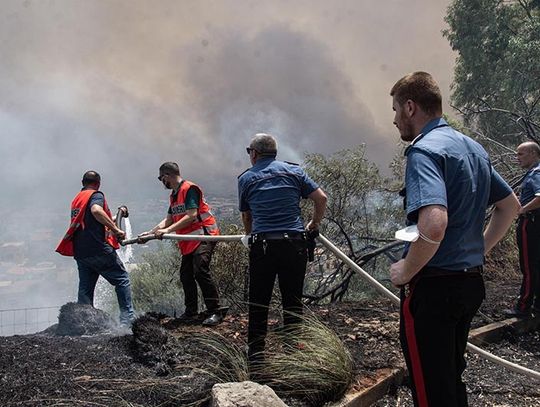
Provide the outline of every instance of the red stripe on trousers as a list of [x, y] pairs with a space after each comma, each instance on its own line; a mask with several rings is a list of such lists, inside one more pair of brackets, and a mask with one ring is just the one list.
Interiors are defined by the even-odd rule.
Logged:
[[530, 270], [529, 265], [528, 244], [528, 240], [526, 230], [526, 225], [528, 224], [528, 220], [526, 217], [523, 221], [521, 228], [522, 245], [522, 249], [524, 269], [524, 282], [525, 290], [520, 302], [520, 307], [519, 307], [521, 311], [525, 311], [524, 307], [525, 303], [528, 298], [530, 294]]
[[403, 312], [405, 320], [405, 330], [409, 355], [411, 362], [412, 374], [417, 395], [419, 407], [428, 407], [428, 404], [423, 373], [421, 365], [416, 338], [414, 324], [414, 320], [409, 308], [410, 300], [412, 296], [412, 286], [408, 297], [405, 299], [403, 307]]

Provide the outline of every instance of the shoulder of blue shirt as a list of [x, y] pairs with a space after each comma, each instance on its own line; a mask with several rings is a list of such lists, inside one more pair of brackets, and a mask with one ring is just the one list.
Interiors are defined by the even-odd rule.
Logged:
[[[292, 162], [286, 161], [282, 161], [276, 160], [276, 161], [288, 164], [289, 165], [296, 166], [300, 166], [300, 164]], [[253, 168], [254, 167], [249, 167], [251, 168], [248, 168], [238, 175], [237, 178], [238, 179], [247, 172]]]
[[238, 179], [244, 174], [251, 169], [251, 168], [252, 167], [248, 168], [241, 173], [237, 176]]

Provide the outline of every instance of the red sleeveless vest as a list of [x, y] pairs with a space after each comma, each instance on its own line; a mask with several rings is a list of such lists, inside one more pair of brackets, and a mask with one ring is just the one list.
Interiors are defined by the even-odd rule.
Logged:
[[[71, 222], [69, 228], [56, 249], [57, 252], [65, 256], [74, 256], [73, 243], [72, 239], [75, 232], [80, 229], [84, 229], [84, 217], [86, 209], [92, 195], [99, 191], [92, 189], [86, 189], [81, 191], [76, 195], [71, 204]], [[115, 249], [119, 249], [119, 244], [115, 236], [105, 226], [105, 241]], [[111, 213], [104, 198], [104, 210], [108, 216], [112, 219]]]
[[[170, 197], [170, 204], [173, 223], [177, 222], [184, 217], [186, 213], [185, 202], [186, 196], [189, 188], [193, 186], [197, 188], [200, 195], [198, 212], [197, 215], [198, 221], [197, 221], [182, 229], [176, 231], [176, 234], [209, 235], [220, 235], [219, 230], [215, 219], [210, 211], [210, 207], [204, 199], [202, 190], [195, 184], [187, 180], [183, 180], [175, 199], [172, 193]], [[179, 241], [178, 246], [183, 256], [192, 253], [200, 245], [201, 241]]]

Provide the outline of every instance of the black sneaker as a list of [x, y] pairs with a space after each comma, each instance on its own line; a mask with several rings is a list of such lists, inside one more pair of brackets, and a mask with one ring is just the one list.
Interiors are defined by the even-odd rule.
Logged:
[[221, 314], [219, 313], [213, 313], [205, 319], [202, 323], [203, 326], [215, 326], [219, 324], [223, 321], [223, 318]]
[[503, 314], [506, 316], [518, 318], [527, 318], [531, 316], [531, 312], [530, 310], [522, 311], [516, 308], [511, 308], [513, 309], [509, 309], [503, 310]]

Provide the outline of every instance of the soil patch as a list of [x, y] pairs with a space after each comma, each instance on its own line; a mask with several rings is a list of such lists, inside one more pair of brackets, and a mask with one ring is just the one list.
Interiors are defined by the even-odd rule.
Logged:
[[[228, 314], [224, 323], [214, 328], [179, 325], [175, 320], [164, 315], [149, 314], [138, 319], [133, 327], [133, 334], [126, 335], [110, 329], [104, 333], [87, 322], [97, 320], [99, 312], [89, 318], [73, 315], [73, 308], [67, 303], [58, 326], [36, 335], [0, 337], [0, 406], [123, 406], [127, 405], [154, 406], [205, 405], [210, 388], [219, 380], [211, 373], [220, 363], [197, 338], [198, 333], [217, 332], [239, 347], [245, 346], [247, 319], [245, 314]], [[378, 297], [371, 300], [312, 307], [311, 311], [335, 331], [353, 355], [356, 378], [354, 388], [359, 390], [368, 386], [388, 369], [403, 365], [398, 336], [398, 309], [388, 301]], [[480, 406], [540, 406], [540, 396], [537, 383], [469, 354], [469, 365], [466, 374], [471, 405]], [[508, 337], [501, 343], [488, 347], [493, 353], [536, 370], [540, 369], [540, 335], [536, 332], [522, 337]], [[513, 306], [519, 284], [518, 280], [503, 284], [487, 283], [487, 298], [474, 322], [475, 327], [503, 319], [501, 310]], [[408, 389], [400, 387], [395, 394], [380, 401], [377, 406], [412, 406]], [[296, 407], [309, 405], [306, 401], [287, 399], [287, 404]], [[271, 318], [270, 330], [279, 328], [278, 318]], [[105, 317], [103, 324], [109, 326]]]
[[[466, 357], [468, 365], [464, 375], [464, 380], [467, 386], [469, 405], [477, 407], [527, 407], [540, 406], [540, 390], [537, 382], [523, 375], [512, 372], [482, 358], [475, 354], [467, 353]], [[534, 370], [540, 370], [540, 332], [536, 331], [527, 334], [518, 336], [508, 333], [504, 340], [495, 344], [483, 346], [484, 349], [496, 355]], [[406, 386], [401, 386], [391, 395], [385, 397], [373, 405], [376, 407], [413, 407], [413, 403], [410, 391]]]

